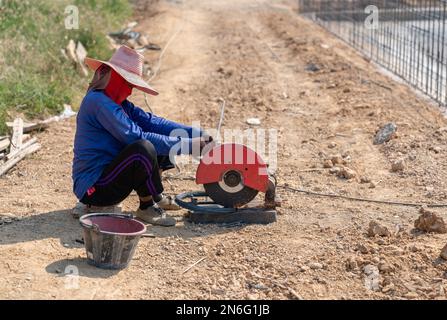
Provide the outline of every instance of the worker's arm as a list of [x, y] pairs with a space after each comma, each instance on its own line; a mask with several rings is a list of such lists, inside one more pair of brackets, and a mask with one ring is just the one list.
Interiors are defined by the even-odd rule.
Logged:
[[200, 128], [196, 128], [177, 123], [144, 111], [127, 100], [123, 104], [124, 109], [131, 119], [141, 127], [143, 131], [157, 133], [163, 135], [170, 136], [172, 131], [180, 129], [185, 131], [188, 135], [189, 138], [197, 137], [201, 136], [203, 132]]
[[180, 154], [185, 152], [190, 153], [192, 149], [192, 141], [188, 138], [173, 137], [153, 132], [147, 132], [144, 130], [125, 113], [122, 107], [114, 103], [103, 103], [97, 110], [97, 119], [102, 126], [119, 141], [126, 145], [128, 145], [140, 139], [145, 139], [149, 141], [153, 144], [158, 155], [169, 155], [171, 148], [175, 146], [178, 148], [176, 154]]

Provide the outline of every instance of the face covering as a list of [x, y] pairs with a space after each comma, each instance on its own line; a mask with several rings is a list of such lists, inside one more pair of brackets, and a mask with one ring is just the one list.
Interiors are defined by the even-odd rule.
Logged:
[[92, 81], [89, 86], [88, 91], [93, 90], [104, 90], [105, 94], [110, 98], [116, 103], [120, 105], [122, 102], [130, 96], [132, 92], [132, 88], [130, 84], [121, 76], [111, 68], [109, 66], [102, 64], [96, 71]]
[[112, 100], [118, 104], [120, 104], [129, 97], [132, 93], [132, 87], [125, 79], [112, 69], [110, 79], [108, 84], [104, 91], [105, 91], [106, 95], [110, 97]]

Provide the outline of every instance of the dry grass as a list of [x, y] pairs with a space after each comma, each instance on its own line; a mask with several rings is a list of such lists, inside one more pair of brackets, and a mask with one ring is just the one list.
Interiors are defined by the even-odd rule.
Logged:
[[[91, 56], [106, 58], [111, 54], [105, 34], [122, 26], [125, 19], [131, 15], [132, 9], [128, 0], [62, 0], [58, 1], [48, 0], [3, 0], [0, 5], [0, 134], [5, 132], [5, 121], [18, 114], [22, 114], [29, 118], [42, 118], [61, 111], [63, 103], [77, 104], [79, 98], [85, 89], [88, 79], [80, 76], [73, 64], [62, 55], [61, 49], [65, 48], [69, 40], [81, 41]], [[65, 30], [65, 6], [75, 4], [79, 9], [79, 30]]]

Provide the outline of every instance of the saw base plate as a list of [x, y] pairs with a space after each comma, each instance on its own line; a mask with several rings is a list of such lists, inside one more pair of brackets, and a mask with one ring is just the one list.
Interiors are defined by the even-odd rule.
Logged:
[[189, 212], [187, 219], [191, 222], [201, 224], [234, 224], [238, 223], [245, 224], [267, 224], [271, 223], [276, 222], [277, 218], [277, 214], [276, 210], [266, 210], [258, 208], [243, 208], [245, 209], [240, 209], [232, 213], [220, 213], [198, 212]]
[[[226, 208], [222, 206], [206, 200], [208, 197], [205, 192], [198, 191], [196, 192], [188, 192], [177, 195], [175, 201], [181, 206], [189, 210], [188, 214], [186, 218], [189, 222], [200, 224], [269, 224], [277, 221], [277, 211], [273, 209], [266, 209], [261, 207], [259, 201], [254, 200], [242, 208]], [[205, 199], [205, 201], [199, 201], [200, 198]], [[185, 201], [185, 199], [189, 199], [191, 201]]]

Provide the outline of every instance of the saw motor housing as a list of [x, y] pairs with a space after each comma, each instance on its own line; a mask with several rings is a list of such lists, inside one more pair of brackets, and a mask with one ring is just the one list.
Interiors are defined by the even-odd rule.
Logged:
[[257, 153], [245, 145], [233, 143], [221, 144], [216, 146], [203, 155], [196, 173], [196, 184], [203, 184], [205, 190], [211, 199], [216, 203], [229, 208], [237, 208], [245, 205], [255, 198], [259, 191], [266, 194], [264, 207], [271, 209], [275, 207], [275, 195], [276, 183], [273, 176], [269, 175], [268, 166]]

